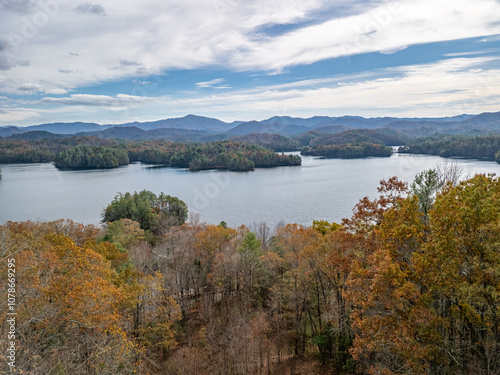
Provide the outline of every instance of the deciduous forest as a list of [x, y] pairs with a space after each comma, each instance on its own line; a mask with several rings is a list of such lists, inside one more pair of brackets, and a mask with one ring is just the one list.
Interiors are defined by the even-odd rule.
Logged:
[[[16, 259], [16, 368], [26, 374], [431, 374], [498, 374], [500, 370], [500, 224], [500, 180], [493, 176], [478, 175], [460, 183], [456, 171], [424, 171], [409, 185], [394, 178], [381, 182], [377, 199], [362, 198], [353, 210], [353, 216], [339, 224], [318, 220], [309, 227], [291, 224], [270, 228], [264, 223], [236, 228], [201, 223], [195, 214], [188, 217], [187, 206], [175, 197], [146, 191], [120, 194], [103, 210], [104, 229], [63, 220], [52, 222], [9, 222], [0, 227], [0, 259]], [[0, 294], [7, 295], [7, 267], [0, 268]], [[7, 324], [1, 324], [0, 336], [7, 337]], [[5, 339], [0, 341], [2, 357], [7, 350]], [[9, 371], [3, 357], [1, 371]], [[2, 322], [6, 320], [6, 310], [2, 308]]]

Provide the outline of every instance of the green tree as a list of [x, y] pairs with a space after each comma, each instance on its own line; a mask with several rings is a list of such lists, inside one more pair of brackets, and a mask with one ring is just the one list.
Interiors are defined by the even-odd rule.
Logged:
[[479, 175], [454, 187], [449, 186], [438, 196], [430, 217], [433, 230], [424, 251], [416, 256], [416, 266], [420, 270], [418, 280], [433, 299], [433, 311], [443, 322], [439, 331], [442, 344], [439, 348], [439, 356], [443, 358], [451, 373], [495, 374], [500, 372], [500, 308], [500, 254], [498, 250], [500, 243], [500, 227], [498, 219], [500, 215], [500, 180], [493, 176]]
[[260, 250], [261, 241], [257, 239], [255, 234], [253, 232], [249, 232], [244, 238], [239, 248], [240, 264], [243, 276], [243, 287], [245, 291], [252, 292], [254, 288], [254, 284], [257, 280], [259, 271], [262, 266], [262, 262], [260, 258], [262, 254]]
[[328, 221], [322, 220], [313, 220], [313, 229], [317, 230], [319, 232], [324, 235], [330, 231], [334, 231], [342, 227], [341, 226], [341, 225], [334, 222], [330, 223]]
[[185, 202], [178, 198], [162, 193], [158, 197], [157, 202], [155, 202], [155, 212], [163, 215], [168, 218], [172, 218], [175, 225], [181, 225], [187, 220], [188, 214], [188, 208]]
[[418, 199], [420, 209], [426, 218], [434, 202], [437, 191], [443, 186], [443, 182], [439, 176], [437, 171], [433, 169], [430, 169], [425, 171], [418, 173], [415, 178], [411, 185], [410, 190], [410, 195], [416, 195]]
[[182, 225], [187, 218], [188, 214], [187, 206], [183, 201], [178, 198], [162, 193], [158, 196], [150, 191], [144, 190], [143, 191], [116, 195], [112, 202], [104, 209], [102, 216], [102, 222], [113, 222], [122, 219], [129, 219], [138, 222], [142, 229], [160, 232], [163, 224], [172, 225]]
[[129, 158], [126, 150], [122, 148], [115, 148], [99, 146], [83, 145], [80, 145], [61, 151], [55, 156], [55, 167], [63, 169], [84, 169], [113, 168], [121, 165], [125, 165], [129, 163]]
[[136, 240], [144, 238], [145, 236], [144, 230], [140, 228], [140, 224], [137, 222], [132, 220], [128, 219], [120, 219], [120, 220], [108, 223], [106, 230], [106, 234], [103, 238], [104, 241], [108, 241], [114, 243], [118, 243], [125, 248], [127, 248]]

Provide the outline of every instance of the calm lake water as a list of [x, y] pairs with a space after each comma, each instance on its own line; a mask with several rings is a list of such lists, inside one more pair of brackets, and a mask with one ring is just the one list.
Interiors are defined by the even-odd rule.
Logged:
[[[223, 220], [233, 227], [243, 224], [247, 225], [263, 221], [272, 227], [281, 221], [311, 226], [313, 220], [320, 219], [339, 222], [343, 217], [350, 217], [355, 204], [364, 196], [376, 197], [379, 181], [395, 175], [406, 181], [411, 181], [418, 172], [428, 169], [445, 160], [440, 157], [396, 154], [388, 158], [376, 158], [345, 160], [304, 157], [302, 167], [283, 167], [268, 169], [258, 169], [252, 172], [234, 172], [214, 171], [192, 172], [183, 169], [157, 168], [140, 163], [109, 170], [73, 171], [59, 171], [51, 163], [33, 164], [1, 164], [3, 177], [0, 181], [0, 224], [9, 221], [71, 219], [77, 222], [98, 224], [103, 209], [118, 192], [131, 192], [146, 189], [158, 193], [162, 192], [178, 197], [187, 203], [190, 211], [199, 213], [203, 222], [217, 224]], [[500, 175], [500, 164], [471, 160], [454, 160], [466, 167], [470, 174], [481, 173], [495, 173]]]

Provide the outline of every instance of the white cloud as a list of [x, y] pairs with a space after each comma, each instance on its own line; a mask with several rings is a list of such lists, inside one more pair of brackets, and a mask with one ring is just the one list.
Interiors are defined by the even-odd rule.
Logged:
[[399, 46], [392, 48], [384, 50], [380, 50], [380, 53], [389, 55], [392, 54], [396, 53], [403, 50], [407, 48], [407, 46], [405, 45], [403, 46]]
[[[13, 56], [16, 61], [30, 61], [31, 67], [9, 67], [8, 74], [19, 84], [35, 82], [42, 77], [48, 82], [64, 81], [65, 86], [72, 89], [141, 75], [154, 74], [170, 69], [187, 69], [216, 64], [227, 65], [233, 51], [249, 44], [253, 31], [264, 25], [296, 22], [303, 19], [309, 11], [316, 9], [322, 4], [319, 0], [295, 0], [291, 3], [278, 0], [259, 0], [248, 2], [241, 0], [191, 0], [187, 6], [184, 0], [127, 2], [116, 0], [104, 0], [101, 5], [108, 17], [87, 17], [83, 28], [81, 17], [74, 9], [93, 12], [93, 3], [78, 3], [54, 0], [57, 6], [48, 11], [37, 6], [34, 14], [24, 17], [13, 15], [0, 24], [0, 35], [8, 35], [16, 51]], [[16, 87], [5, 86], [2, 91], [15, 93]], [[80, 74], [67, 74], [70, 70]]]
[[500, 49], [485, 49], [487, 50], [469, 51], [464, 52], [448, 53], [447, 53], [442, 56], [450, 57], [465, 56], [469, 56], [485, 54], [491, 54], [498, 53], [500, 50]]
[[419, 0], [403, 2], [393, 1], [384, 2], [377, 8], [368, 12], [339, 19], [335, 19], [316, 25], [304, 28], [282, 36], [264, 41], [252, 42], [234, 56], [232, 62], [235, 67], [241, 69], [271, 69], [280, 70], [287, 66], [310, 63], [323, 59], [372, 52], [396, 51], [405, 48], [409, 45], [474, 37], [500, 33], [500, 24], [497, 19], [500, 12], [500, 2], [493, 0], [441, 0], [438, 5], [434, 0]]
[[[152, 75], [171, 69], [218, 68], [241, 71], [280, 72], [293, 65], [310, 63], [329, 58], [371, 52], [393, 53], [410, 45], [474, 37], [480, 37], [489, 42], [497, 40], [500, 33], [500, 2], [496, 0], [425, 0], [341, 1], [334, 5], [346, 11], [331, 12], [332, 2], [325, 0], [295, 0], [288, 2], [277, 0], [189, 0], [172, 0], [161, 2], [154, 0], [134, 1], [104, 0], [96, 4], [72, 0], [43, 2], [0, 0], [0, 7], [10, 13], [0, 21], [0, 94], [36, 94], [63, 95], [76, 89], [127, 79], [152, 83]], [[443, 62], [425, 67], [409, 67], [398, 70], [361, 73], [355, 77], [331, 77], [295, 82], [243, 91], [231, 89], [222, 78], [197, 83], [195, 87], [221, 89], [209, 96], [189, 99], [153, 98], [74, 94], [64, 98], [49, 97], [42, 100], [47, 115], [67, 113], [73, 109], [111, 108], [115, 110], [134, 107], [133, 111], [145, 110], [135, 114], [156, 118], [167, 110], [177, 113], [198, 108], [217, 117], [219, 113], [248, 113], [264, 110], [273, 113], [288, 111], [337, 111], [344, 114], [373, 106], [373, 110], [395, 111], [409, 105], [408, 111], [432, 111], [441, 103], [462, 103], [471, 97], [478, 107], [487, 108], [472, 92], [483, 89], [475, 84], [489, 75], [496, 79], [498, 71], [490, 68], [480, 71], [456, 70]], [[266, 34], [275, 25], [290, 25], [292, 31]], [[410, 100], [409, 91], [424, 92], [427, 85], [432, 94], [413, 95]], [[462, 90], [444, 95], [437, 94], [458, 88]], [[410, 77], [416, 77], [427, 84], [421, 85]], [[456, 58], [453, 63], [463, 66]], [[402, 84], [408, 85], [406, 94]], [[92, 16], [105, 13], [106, 17]]]
[[52, 89], [48, 89], [44, 91], [46, 94], [57, 95], [62, 95], [67, 93], [68, 91], [64, 89], [60, 88], [56, 88]]
[[[120, 94], [115, 96], [99, 95], [72, 95], [62, 98], [50, 97], [28, 103], [25, 111], [32, 114], [37, 112], [49, 121], [62, 121], [77, 108], [78, 112], [74, 120], [92, 121], [102, 123], [122, 123], [134, 118], [144, 121], [170, 117], [183, 116], [187, 113], [216, 117], [227, 121], [259, 119], [279, 115], [287, 115], [304, 117], [321, 114], [335, 116], [346, 115], [383, 116], [438, 117], [498, 110], [500, 95], [500, 69], [487, 69], [488, 64], [495, 62], [492, 58], [477, 57], [449, 59], [430, 64], [423, 64], [364, 72], [359, 74], [334, 76], [279, 85], [264, 86], [242, 90], [234, 90], [176, 99], [169, 97], [150, 98]], [[41, 104], [63, 105], [54, 107], [44, 106], [35, 108]], [[1, 124], [7, 124], [5, 117], [0, 114]]]
[[156, 98], [126, 95], [127, 94], [119, 94], [115, 96], [82, 94], [73, 94], [68, 97], [45, 97], [40, 100], [40, 103], [45, 104], [61, 104], [69, 106], [79, 106], [102, 107], [123, 107], [140, 104], [141, 103], [148, 103], [157, 102]]
[[[10, 63], [4, 62], [6, 72], [18, 85], [2, 87], [4, 92], [15, 92], [21, 84], [37, 82], [43, 76], [46, 86], [59, 87], [62, 80], [66, 90], [173, 69], [192, 69], [214, 64], [238, 70], [251, 70], [280, 71], [291, 65], [312, 63], [321, 59], [374, 51], [391, 53], [412, 44], [499, 34], [500, 2], [493, 0], [441, 0], [439, 4], [431, 0], [402, 1], [392, 0], [357, 4], [346, 16], [335, 18], [277, 36], [268, 36], [260, 31], [263, 27], [311, 21], [310, 14], [321, 14], [321, 8], [331, 6], [330, 2], [317, 0], [296, 0], [292, 2], [277, 0], [258, 0], [250, 2], [241, 0], [192, 0], [187, 7], [184, 0], [128, 2], [116, 0], [105, 0], [100, 4], [54, 1], [58, 6], [48, 10], [40, 5], [30, 9], [32, 13], [26, 16], [13, 14], [0, 25], [0, 35], [6, 35], [17, 52], [10, 52]], [[100, 15], [101, 9], [106, 11], [107, 17], [87, 17], [84, 28], [74, 9]], [[15, 66], [18, 61], [30, 61], [30, 66]]]
[[352, 76], [342, 76], [303, 81], [288, 85], [263, 87], [252, 90], [236, 91], [225, 94], [173, 101], [166, 103], [168, 109], [175, 109], [179, 115], [189, 108], [198, 108], [201, 114], [216, 116], [221, 113], [226, 114], [226, 119], [238, 118], [238, 114], [246, 113], [246, 119], [255, 119], [258, 113], [262, 118], [278, 114], [302, 116], [322, 114], [335, 116], [348, 114], [370, 116], [406, 116], [425, 117], [453, 115], [465, 113], [479, 113], [485, 111], [498, 111], [498, 99], [500, 95], [500, 69], [475, 69], [491, 61], [485, 58], [447, 60], [431, 64], [417, 65], [374, 71]]
[[223, 78], [219, 78], [204, 82], [197, 82], [196, 85], [197, 88], [210, 88], [220, 84], [224, 82], [226, 80]]
[[0, 116], [2, 125], [14, 125], [17, 123], [25, 123], [27, 120], [33, 123], [37, 122], [40, 118], [40, 112], [37, 110], [28, 109], [24, 108], [13, 108], [5, 110], [5, 109], [0, 110]]

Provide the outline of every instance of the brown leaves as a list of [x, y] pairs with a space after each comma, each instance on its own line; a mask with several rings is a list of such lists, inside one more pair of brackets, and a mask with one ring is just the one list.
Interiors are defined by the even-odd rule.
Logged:
[[[2, 229], [9, 234], [12, 248], [19, 249], [16, 255], [18, 304], [16, 308], [18, 323], [19, 352], [21, 359], [25, 353], [26, 360], [32, 355], [39, 355], [41, 359], [44, 352], [49, 351], [58, 353], [54, 360], [63, 362], [62, 366], [69, 372], [76, 374], [93, 373], [93, 367], [111, 359], [117, 364], [129, 360], [124, 357], [101, 357], [102, 350], [119, 353], [132, 345], [127, 337], [122, 337], [123, 320], [118, 308], [125, 286], [119, 284], [120, 280], [110, 261], [126, 260], [113, 244], [105, 243], [98, 244], [89, 237], [96, 232], [92, 228], [59, 221], [58, 222], [38, 224], [32, 223], [10, 223]], [[47, 374], [56, 363], [46, 361], [19, 362], [20, 367], [27, 370], [38, 364], [38, 371]], [[86, 246], [79, 246], [63, 232], [72, 233], [80, 243], [85, 241]], [[129, 359], [134, 355], [129, 350]]]
[[357, 333], [352, 354], [374, 373], [416, 373], [431, 372], [437, 365], [443, 372], [494, 373], [499, 371], [500, 345], [498, 310], [500, 306], [500, 256], [498, 251], [500, 234], [500, 180], [491, 176], [479, 175], [454, 187], [450, 184], [438, 195], [434, 207], [429, 212], [429, 220], [424, 220], [415, 197], [403, 200], [384, 214], [381, 223], [375, 230], [379, 242], [378, 249], [369, 257], [366, 266], [355, 262], [346, 296], [356, 305], [351, 315]]

